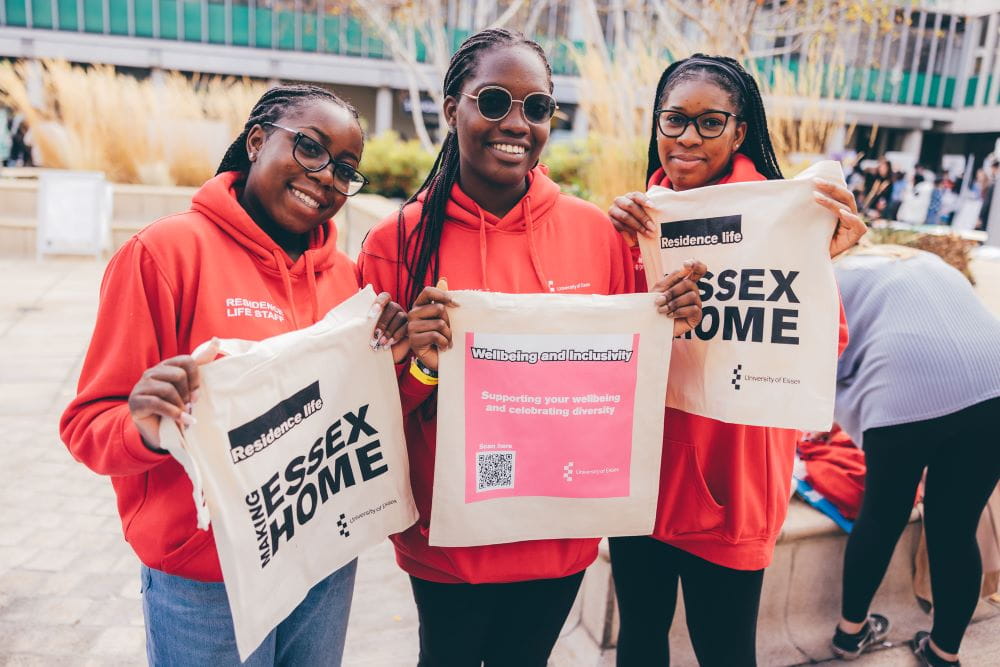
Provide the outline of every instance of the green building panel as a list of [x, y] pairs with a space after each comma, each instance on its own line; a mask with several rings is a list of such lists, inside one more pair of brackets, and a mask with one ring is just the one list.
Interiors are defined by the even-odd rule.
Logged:
[[128, 6], [131, 0], [108, 0], [109, 4], [109, 34], [129, 36], [128, 13]]
[[53, 19], [51, 2], [48, 0], [30, 0], [32, 9], [32, 27], [53, 29]]
[[58, 0], [57, 4], [58, 8], [58, 27], [61, 30], [74, 31], [78, 30], [79, 20], [77, 13], [77, 6], [75, 0]]
[[224, 4], [216, 3], [208, 3], [207, 8], [208, 32], [207, 42], [214, 44], [226, 44], [226, 23], [225, 8]]
[[84, 31], [94, 33], [104, 33], [104, 21], [103, 4], [101, 0], [83, 0], [84, 12]]

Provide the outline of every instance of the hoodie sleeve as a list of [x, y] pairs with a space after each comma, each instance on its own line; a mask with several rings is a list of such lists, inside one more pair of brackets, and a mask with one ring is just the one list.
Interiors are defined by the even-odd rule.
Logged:
[[94, 333], [82, 368], [77, 395], [63, 413], [60, 423], [61, 437], [73, 456], [99, 474], [115, 476], [140, 474], [169, 459], [170, 455], [155, 453], [145, 446], [131, 418], [127, 403], [128, 395], [145, 370], [178, 353], [177, 344], [175, 297], [153, 259], [138, 238], [134, 238], [117, 252], [106, 269], [100, 292], [100, 301]]
[[[396, 263], [368, 251], [369, 243], [374, 241], [374, 234], [370, 234], [360, 252], [357, 263], [361, 276], [361, 285], [371, 284], [376, 292], [388, 292], [397, 303], [402, 303], [396, 291]], [[435, 394], [435, 387], [423, 384], [409, 373], [410, 359], [396, 365], [396, 371], [399, 387], [403, 415], [408, 416]]]

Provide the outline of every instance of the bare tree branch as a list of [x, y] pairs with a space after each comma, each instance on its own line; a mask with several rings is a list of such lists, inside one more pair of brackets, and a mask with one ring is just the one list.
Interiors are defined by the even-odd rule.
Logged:
[[537, 25], [543, 10], [548, 8], [550, 4], [550, 0], [538, 0], [532, 4], [531, 11], [523, 29], [524, 34], [530, 36], [534, 35], [537, 29]]
[[493, 22], [492, 27], [500, 28], [505, 27], [508, 22], [515, 17], [524, 3], [524, 0], [516, 0]]

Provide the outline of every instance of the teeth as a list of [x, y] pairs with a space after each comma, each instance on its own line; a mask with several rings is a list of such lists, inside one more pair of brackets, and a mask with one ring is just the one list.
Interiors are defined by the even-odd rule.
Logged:
[[302, 192], [294, 188], [291, 188], [293, 195], [305, 204], [310, 207], [316, 209], [320, 208], [320, 203], [314, 199]]
[[523, 146], [519, 146], [508, 144], [497, 143], [491, 144], [494, 148], [513, 155], [522, 155], [525, 153], [525, 149]]

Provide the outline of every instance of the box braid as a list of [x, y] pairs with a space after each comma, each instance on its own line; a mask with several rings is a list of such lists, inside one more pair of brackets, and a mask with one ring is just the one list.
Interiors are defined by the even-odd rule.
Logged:
[[[770, 138], [763, 102], [755, 79], [734, 59], [722, 56], [709, 56], [699, 53], [673, 63], [662, 73], [657, 86], [653, 104], [654, 111], [664, 103], [670, 91], [680, 82], [692, 80], [709, 80], [728, 93], [741, 119], [747, 123], [747, 133], [739, 151], [751, 159], [759, 172], [770, 180], [783, 178]], [[661, 164], [657, 147], [657, 137], [658, 131], [654, 117], [648, 151], [647, 181]]]
[[290, 112], [311, 101], [316, 100], [331, 102], [347, 110], [357, 120], [358, 112], [352, 105], [329, 90], [318, 86], [305, 84], [281, 85], [272, 88], [265, 92], [253, 107], [241, 133], [228, 148], [217, 170], [217, 174], [229, 171], [237, 171], [246, 175], [251, 167], [246, 148], [247, 136], [255, 126], [270, 122], [278, 122]]
[[[422, 185], [400, 208], [397, 225], [397, 246], [400, 250], [397, 265], [397, 294], [410, 308], [426, 284], [436, 284], [439, 278], [439, 246], [445, 220], [445, 213], [452, 189], [459, 176], [459, 147], [457, 133], [453, 130], [448, 133], [429, 173]], [[514, 31], [494, 28], [484, 30], [467, 38], [453, 55], [444, 79], [443, 88], [444, 96], [458, 98], [466, 80], [474, 75], [481, 55], [491, 49], [527, 46], [536, 52], [545, 66], [551, 91], [551, 68], [543, 49], [535, 42]], [[425, 195], [418, 222], [410, 233], [406, 232], [402, 208], [416, 201], [421, 192]], [[400, 294], [404, 281], [404, 266], [410, 282], [407, 294]]]

